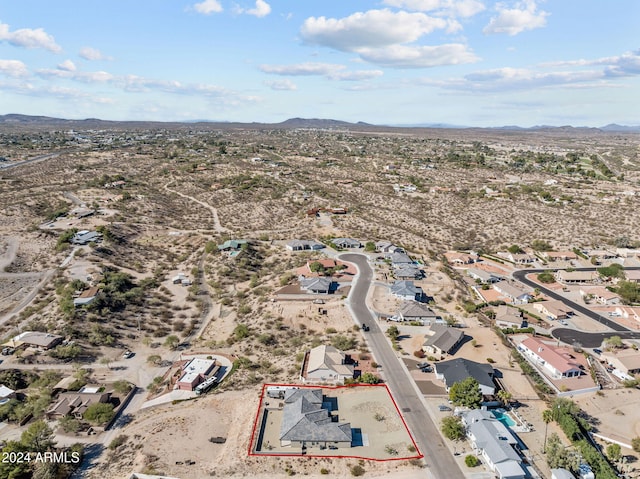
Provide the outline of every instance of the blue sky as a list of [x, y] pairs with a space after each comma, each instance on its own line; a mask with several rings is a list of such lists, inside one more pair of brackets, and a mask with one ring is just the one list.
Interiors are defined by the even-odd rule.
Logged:
[[0, 0], [0, 114], [18, 113], [80, 119], [180, 121], [198, 119], [251, 122], [279, 122], [291, 117], [326, 118], [382, 124], [444, 123], [473, 126], [540, 125], [602, 126], [611, 122], [640, 126], [640, 3], [636, 0], [507, 0], [499, 2], [484, 0], [251, 0], [156, 1]]

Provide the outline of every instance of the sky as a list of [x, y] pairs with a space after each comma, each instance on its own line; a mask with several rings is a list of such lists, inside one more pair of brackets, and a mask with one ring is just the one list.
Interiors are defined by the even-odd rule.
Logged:
[[293, 117], [320, 118], [388, 125], [446, 124], [467, 126], [540, 125], [603, 126], [607, 124], [640, 125], [640, 2], [636, 0], [396, 0], [132, 0], [85, 1], [77, 0], [0, 0], [0, 114], [16, 113], [74, 119], [182, 121], [203, 120], [277, 123]]

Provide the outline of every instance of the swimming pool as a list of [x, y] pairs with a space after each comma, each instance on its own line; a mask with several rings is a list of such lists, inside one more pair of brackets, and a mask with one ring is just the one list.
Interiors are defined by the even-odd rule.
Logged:
[[510, 416], [507, 412], [502, 409], [496, 409], [498, 410], [493, 410], [492, 413], [497, 420], [501, 422], [506, 426], [508, 427], [512, 427], [516, 425], [516, 423]]

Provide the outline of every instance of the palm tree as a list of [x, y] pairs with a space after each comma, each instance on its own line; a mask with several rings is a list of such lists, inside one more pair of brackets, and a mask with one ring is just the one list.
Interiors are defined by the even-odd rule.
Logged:
[[553, 414], [552, 410], [548, 409], [545, 409], [542, 414], [542, 418], [545, 423], [545, 431], [543, 449], [543, 453], [546, 453], [546, 447], [547, 435], [548, 423], [552, 421], [553, 419]]
[[505, 390], [499, 390], [497, 394], [498, 399], [499, 399], [505, 406], [512, 397], [512, 394]]

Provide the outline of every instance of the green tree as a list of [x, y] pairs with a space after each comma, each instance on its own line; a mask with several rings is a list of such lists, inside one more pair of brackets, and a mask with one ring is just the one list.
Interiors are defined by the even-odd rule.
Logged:
[[367, 252], [374, 252], [376, 249], [375, 243], [371, 241], [369, 241], [365, 243], [364, 251]]
[[620, 264], [616, 263], [612, 263], [611, 265], [604, 267], [598, 268], [597, 271], [602, 277], [609, 278], [615, 278], [624, 279], [625, 275], [624, 271], [624, 267]]
[[613, 444], [609, 444], [606, 448], [606, 455], [609, 459], [611, 461], [614, 463], [619, 461], [621, 457], [621, 447], [619, 444], [611, 443]]
[[114, 408], [112, 404], [108, 403], [94, 403], [89, 406], [83, 415], [84, 419], [93, 424], [105, 424], [109, 422], [113, 418], [114, 414]]
[[477, 380], [472, 377], [468, 377], [463, 380], [455, 383], [451, 386], [449, 393], [449, 398], [455, 405], [460, 406], [467, 407], [472, 409], [479, 408], [482, 401], [482, 394]]
[[549, 438], [546, 451], [547, 457], [547, 462], [550, 468], [566, 468], [570, 466], [571, 460], [566, 449], [559, 438], [558, 434], [552, 433]]
[[536, 251], [551, 251], [552, 249], [551, 245], [547, 242], [543, 240], [533, 240], [531, 244], [532, 248]]
[[640, 452], [640, 437], [634, 437], [631, 442], [632, 448], [635, 452]]
[[460, 417], [456, 416], [447, 416], [442, 419], [441, 426], [441, 431], [445, 437], [456, 442], [465, 438], [465, 428], [461, 421]]
[[545, 409], [542, 414], [542, 418], [545, 424], [545, 430], [543, 446], [543, 452], [546, 452], [546, 448], [547, 436], [548, 425], [553, 419], [553, 412], [549, 409]]
[[400, 334], [398, 329], [397, 326], [393, 325], [394, 326], [390, 326], [387, 330], [387, 334], [391, 339], [395, 341], [398, 338], [399, 334]]
[[544, 272], [540, 273], [536, 276], [539, 282], [547, 284], [555, 282], [555, 278], [552, 272]]
[[321, 274], [325, 274], [325, 267], [318, 261], [313, 261], [309, 266], [310, 271]]
[[180, 340], [177, 336], [173, 335], [169, 335], [165, 340], [164, 345], [172, 350], [174, 350], [178, 345], [180, 341]]
[[517, 254], [524, 253], [524, 252], [520, 246], [514, 244], [507, 248], [508, 252], [512, 253], [513, 254]]
[[377, 384], [380, 382], [380, 378], [379, 378], [374, 374], [370, 372], [364, 372], [360, 377], [360, 381], [361, 383], [370, 384]]
[[234, 332], [233, 333], [236, 339], [237, 340], [241, 340], [249, 336], [250, 332], [248, 326], [243, 324], [239, 324], [234, 328]]
[[31, 424], [21, 435], [21, 442], [27, 451], [36, 452], [44, 452], [50, 449], [55, 445], [55, 441], [53, 439], [54, 435], [52, 430], [45, 421], [40, 420]]
[[479, 462], [478, 458], [474, 455], [467, 455], [465, 458], [465, 463], [467, 467], [476, 467], [479, 463]]
[[81, 426], [81, 422], [73, 417], [71, 416], [63, 416], [59, 421], [59, 425], [63, 430], [64, 432], [69, 433], [76, 433], [80, 430]]
[[620, 349], [624, 348], [624, 344], [621, 337], [617, 335], [615, 335], [605, 339], [604, 344], [605, 342], [605, 348], [610, 349]]

